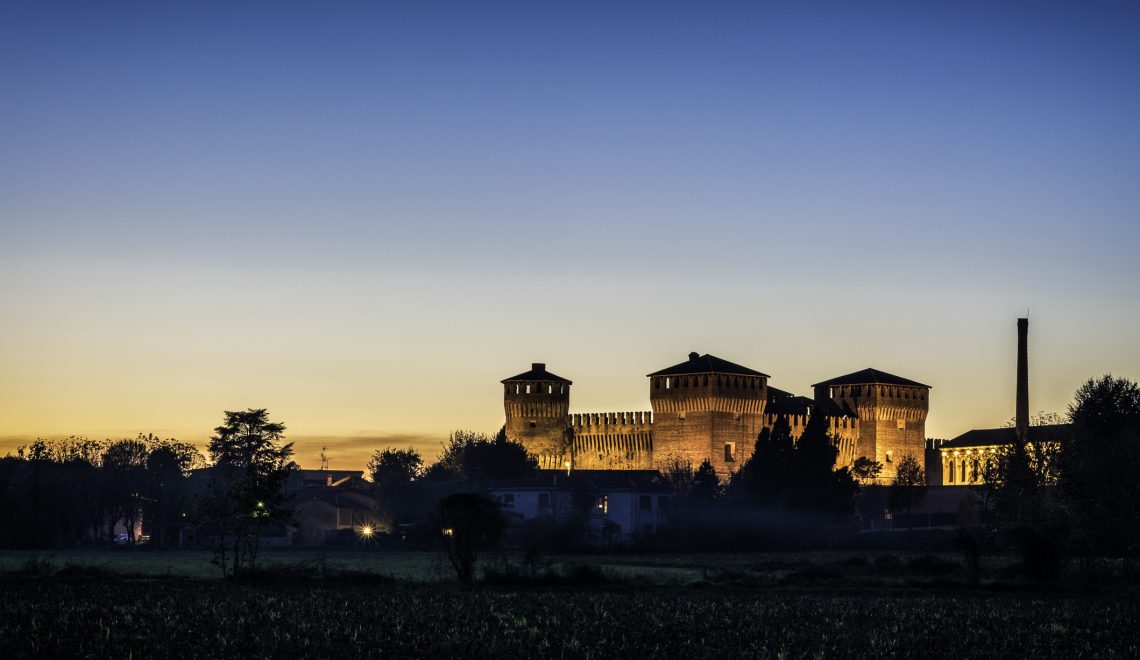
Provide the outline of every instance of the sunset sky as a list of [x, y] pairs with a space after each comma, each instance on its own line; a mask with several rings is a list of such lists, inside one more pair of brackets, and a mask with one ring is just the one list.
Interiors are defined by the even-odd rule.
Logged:
[[1140, 377], [1140, 5], [1128, 2], [563, 3], [301, 2], [7, 2], [0, 15], [0, 455], [37, 436], [115, 438], [149, 432], [204, 444], [226, 410], [263, 407], [287, 426], [302, 466], [315, 467], [325, 445], [333, 468], [360, 469], [373, 448], [415, 446], [431, 458], [451, 429], [497, 430], [503, 419], [500, 381], [540, 361], [573, 383], [574, 411], [648, 410], [648, 373], [683, 360], [689, 351], [707, 352], [770, 374], [772, 385], [806, 395], [817, 381], [871, 366], [933, 386], [927, 435], [949, 438], [971, 428], [999, 426], [1013, 415], [1016, 318], [1029, 311], [1031, 410], [1062, 412], [1082, 381], [1100, 373]]

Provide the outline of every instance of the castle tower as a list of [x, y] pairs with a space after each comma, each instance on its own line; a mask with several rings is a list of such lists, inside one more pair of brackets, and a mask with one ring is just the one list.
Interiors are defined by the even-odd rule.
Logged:
[[1029, 416], [1028, 377], [1027, 343], [1028, 325], [1028, 318], [1019, 318], [1017, 322], [1018, 336], [1018, 345], [1016, 383], [1016, 398], [1015, 427], [1018, 438], [1023, 442], [1027, 440], [1030, 421]]
[[568, 422], [569, 396], [571, 381], [546, 371], [545, 363], [533, 363], [531, 370], [501, 381], [504, 385], [505, 425], [507, 438], [520, 443], [532, 454], [538, 457], [540, 469], [561, 469], [568, 458]]
[[854, 454], [856, 458], [865, 456], [881, 463], [884, 468], [879, 480], [889, 482], [895, 477], [898, 461], [906, 454], [911, 454], [921, 463], [925, 463], [925, 421], [929, 407], [929, 386], [894, 375], [869, 368], [812, 385], [818, 402], [829, 398], [842, 408], [855, 411], [858, 417], [858, 434]]
[[763, 427], [767, 393], [767, 375], [717, 357], [692, 352], [687, 361], [650, 374], [650, 398], [653, 411], [653, 459], [656, 468], [661, 469], [673, 459], [679, 459], [695, 467], [708, 457], [722, 479], [740, 467], [752, 454], [757, 436]]

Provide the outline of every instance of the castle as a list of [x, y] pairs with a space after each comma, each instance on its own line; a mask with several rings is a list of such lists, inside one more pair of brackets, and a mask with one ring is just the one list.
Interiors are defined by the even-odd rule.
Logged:
[[771, 428], [781, 416], [788, 421], [794, 438], [799, 438], [812, 415], [824, 415], [839, 452], [837, 465], [846, 466], [863, 456], [879, 461], [884, 467], [881, 480], [893, 479], [898, 459], [908, 453], [923, 461], [930, 386], [869, 368], [814, 384], [814, 398], [800, 397], [768, 385], [768, 375], [708, 354], [693, 353], [682, 363], [648, 374], [652, 411], [571, 413], [569, 404], [571, 381], [549, 372], [544, 363], [533, 363], [531, 370], [503, 380], [507, 438], [522, 444], [538, 458], [541, 469], [600, 469], [623, 470], [660, 469], [675, 458], [694, 466], [708, 458], [722, 480], [740, 467], [753, 453], [756, 438], [763, 428]]

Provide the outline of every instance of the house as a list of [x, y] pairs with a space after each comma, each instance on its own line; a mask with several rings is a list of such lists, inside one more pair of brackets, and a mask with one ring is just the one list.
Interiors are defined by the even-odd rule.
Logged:
[[337, 542], [347, 536], [355, 537], [369, 535], [375, 531], [385, 531], [385, 522], [378, 520], [376, 512], [376, 500], [369, 493], [348, 489], [307, 489], [297, 493], [294, 500], [294, 511], [292, 519], [295, 529], [293, 545], [320, 545]]
[[294, 530], [293, 545], [320, 545], [336, 542], [346, 537], [366, 536], [385, 527], [385, 522], [378, 520], [376, 500], [362, 471], [301, 469], [294, 472], [285, 489], [291, 496], [294, 509], [292, 520]]
[[494, 481], [487, 485], [489, 493], [499, 504], [504, 515], [513, 522], [547, 519], [557, 522], [564, 522], [574, 515], [586, 514], [588, 528], [594, 538], [620, 542], [654, 534], [667, 520], [673, 493], [659, 472], [651, 470], [583, 470], [571, 471], [543, 470], [529, 478]]

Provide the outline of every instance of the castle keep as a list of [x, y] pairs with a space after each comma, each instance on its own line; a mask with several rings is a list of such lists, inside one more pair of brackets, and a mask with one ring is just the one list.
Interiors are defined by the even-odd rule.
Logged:
[[797, 396], [768, 385], [768, 375], [708, 354], [690, 353], [688, 360], [649, 374], [651, 411], [589, 413], [571, 413], [569, 403], [571, 381], [547, 371], [544, 363], [533, 363], [531, 370], [503, 380], [507, 438], [521, 443], [538, 458], [541, 469], [660, 469], [673, 458], [696, 465], [708, 458], [722, 479], [740, 467], [752, 454], [758, 433], [784, 417], [796, 439], [801, 435], [812, 415], [824, 415], [839, 452], [838, 466], [850, 465], [861, 455], [883, 463], [882, 480], [894, 478], [896, 462], [907, 452], [923, 461], [929, 386], [870, 368], [814, 384], [814, 398]]

